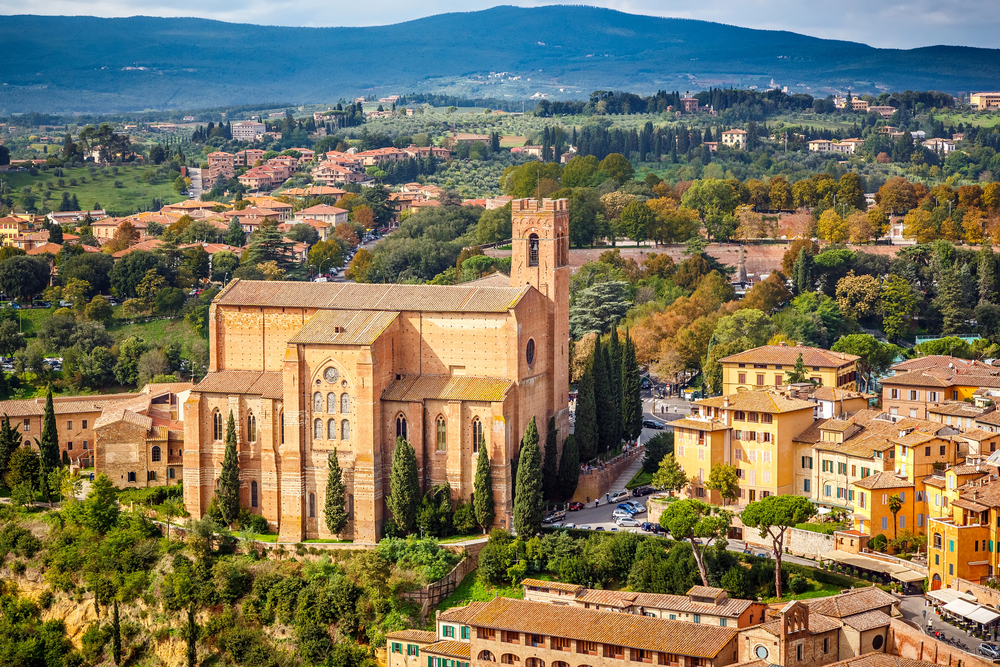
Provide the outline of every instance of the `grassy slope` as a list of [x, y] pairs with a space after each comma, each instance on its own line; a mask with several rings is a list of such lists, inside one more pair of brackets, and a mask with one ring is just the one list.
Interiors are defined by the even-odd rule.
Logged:
[[[58, 209], [64, 191], [76, 196], [82, 209], [90, 208], [97, 201], [104, 209], [127, 215], [141, 208], [148, 208], [154, 198], [160, 198], [165, 205], [185, 199], [175, 191], [172, 183], [162, 182], [151, 185], [141, 181], [146, 168], [123, 167], [119, 167], [119, 174], [115, 175], [109, 170], [107, 177], [98, 169], [92, 177], [86, 167], [64, 169], [63, 178], [66, 184], [63, 188], [57, 187], [58, 178], [50, 171], [39, 171], [37, 176], [31, 176], [27, 171], [10, 172], [3, 175], [3, 180], [8, 183], [12, 191], [17, 191], [28, 185], [37, 197], [36, 206], [42, 206], [40, 195], [46, 183], [52, 186], [52, 198], [45, 203], [50, 209]], [[117, 180], [123, 184], [123, 188], [116, 188], [113, 183]], [[69, 185], [72, 178], [77, 180], [76, 186]]]

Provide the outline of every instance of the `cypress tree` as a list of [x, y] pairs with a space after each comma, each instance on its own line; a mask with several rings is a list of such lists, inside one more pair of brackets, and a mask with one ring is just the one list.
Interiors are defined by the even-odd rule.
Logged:
[[554, 416], [549, 421], [545, 449], [542, 473], [544, 499], [551, 501], [557, 501], [559, 495], [558, 472], [557, 433]]
[[325, 521], [328, 529], [332, 534], [340, 534], [347, 524], [348, 518], [346, 507], [346, 488], [343, 482], [343, 476], [337, 456], [337, 451], [335, 450], [328, 459], [328, 476], [324, 512]]
[[481, 438], [478, 449], [478, 456], [476, 472], [474, 480], [474, 488], [473, 509], [476, 522], [482, 529], [485, 535], [488, 528], [493, 524], [495, 517], [495, 511], [491, 465], [486, 447], [484, 438]]
[[979, 253], [977, 272], [978, 278], [979, 304], [992, 303], [995, 291], [995, 257], [989, 240], [985, 238]]
[[614, 403], [612, 399], [610, 381], [607, 365], [607, 357], [599, 337], [596, 342], [592, 361], [594, 384], [595, 407], [598, 429], [597, 452], [602, 454], [614, 448], [617, 443], [614, 442], [614, 419], [611, 413], [614, 408]]
[[195, 620], [195, 606], [194, 601], [189, 603], [187, 610], [187, 626], [184, 634], [187, 642], [187, 663], [188, 667], [195, 667], [197, 660], [197, 649], [198, 627]]
[[619, 339], [617, 326], [613, 324], [607, 349], [609, 376], [611, 387], [611, 395], [614, 402], [612, 413], [614, 417], [613, 421], [614, 433], [613, 441], [616, 443], [621, 442], [624, 434], [624, 423], [622, 419], [623, 393], [623, 368], [622, 347]]
[[521, 443], [516, 481], [516, 492], [513, 509], [513, 518], [514, 528], [518, 536], [528, 540], [540, 530], [543, 513], [541, 455], [539, 448], [539, 436], [534, 416], [531, 418]]
[[112, 628], [113, 650], [113, 658], [116, 665], [121, 665], [122, 661], [121, 629], [120, 624], [120, 619], [118, 601], [116, 597], [113, 601]]
[[813, 256], [806, 248], [802, 248], [796, 261], [793, 267], [793, 286], [796, 294], [802, 294], [813, 290], [813, 279], [812, 275], [813, 267]]
[[10, 418], [5, 415], [0, 425], [0, 486], [5, 485], [6, 476], [9, 469], [9, 463], [11, 456], [16, 449], [20, 446], [22, 439], [17, 426], [11, 427]]
[[634, 343], [627, 332], [625, 340], [622, 373], [623, 397], [622, 421], [625, 438], [633, 442], [641, 434], [643, 413], [641, 394], [640, 372]]
[[225, 441], [225, 449], [218, 489], [215, 491], [221, 516], [225, 525], [232, 525], [239, 516], [239, 477], [238, 458], [236, 446], [235, 421], [231, 409], [227, 421]]
[[564, 442], [558, 475], [560, 499], [565, 502], [572, 498], [578, 485], [580, 470], [580, 458], [575, 435], [570, 434]]
[[575, 420], [575, 433], [579, 456], [582, 461], [591, 461], [597, 454], [597, 447], [598, 433], [594, 387], [594, 381], [592, 368], [588, 367], [578, 384], [578, 393]]
[[410, 533], [414, 528], [417, 510], [421, 499], [414, 448], [409, 442], [401, 437], [397, 437], [396, 447], [393, 456], [390, 478], [390, 495], [386, 501], [387, 506], [391, 513], [398, 529], [404, 533]]
[[60, 457], [57, 427], [54, 412], [52, 389], [50, 385], [47, 392], [41, 437], [39, 444], [42, 468], [49, 471], [59, 467]]

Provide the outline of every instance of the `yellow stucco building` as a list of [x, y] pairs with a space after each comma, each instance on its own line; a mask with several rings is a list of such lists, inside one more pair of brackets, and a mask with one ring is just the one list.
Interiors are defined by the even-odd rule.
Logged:
[[859, 357], [812, 347], [782, 345], [762, 346], [720, 359], [723, 370], [723, 394], [731, 394], [740, 389], [752, 389], [775, 388], [789, 384], [785, 373], [792, 370], [801, 354], [807, 374], [807, 379], [823, 386], [855, 390], [857, 385], [856, 363]]

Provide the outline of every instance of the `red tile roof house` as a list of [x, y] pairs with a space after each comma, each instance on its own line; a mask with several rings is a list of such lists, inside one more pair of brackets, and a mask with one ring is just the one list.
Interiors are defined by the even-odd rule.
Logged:
[[337, 207], [323, 204], [319, 204], [299, 211], [295, 215], [295, 220], [302, 221], [312, 219], [331, 224], [347, 223], [349, 215], [349, 211]]
[[319, 240], [324, 241], [328, 240], [329, 234], [329, 230], [332, 225], [315, 219], [304, 219], [283, 223], [278, 226], [278, 230], [283, 233], [287, 233], [295, 226], [299, 224], [306, 224], [314, 228], [319, 235]]
[[279, 216], [276, 212], [266, 209], [262, 209], [251, 207], [240, 211], [230, 211], [223, 214], [228, 221], [234, 218], [238, 219], [241, 226], [245, 232], [250, 233], [254, 231], [265, 221], [269, 220], [278, 221]]

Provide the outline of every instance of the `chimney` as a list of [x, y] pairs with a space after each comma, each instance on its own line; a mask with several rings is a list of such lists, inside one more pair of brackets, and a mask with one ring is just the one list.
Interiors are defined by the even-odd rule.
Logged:
[[724, 396], [723, 397], [723, 407], [728, 409], [729, 405], [729, 399], [728, 395]]

